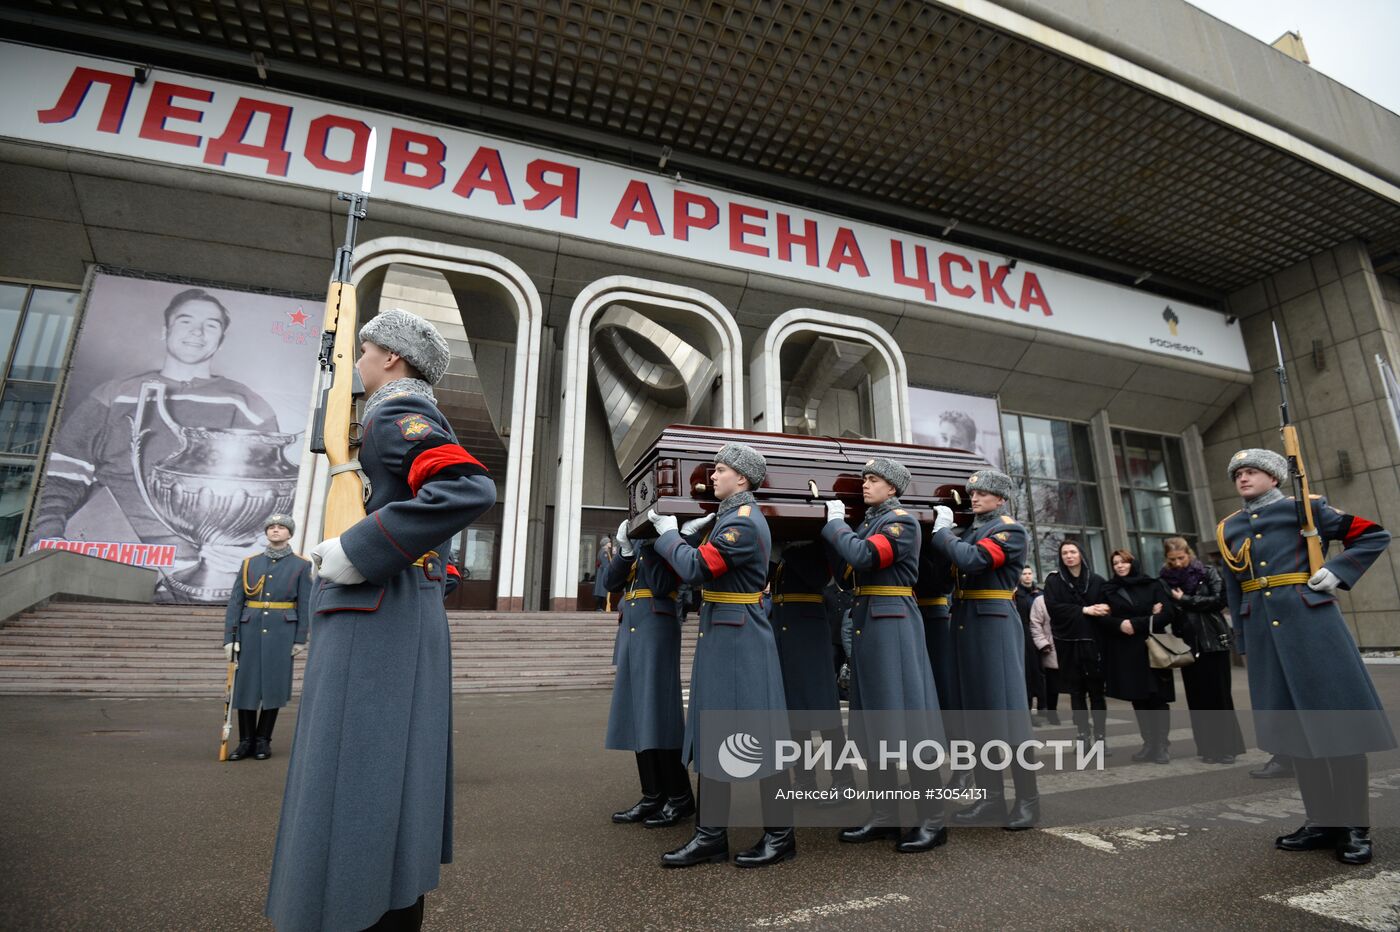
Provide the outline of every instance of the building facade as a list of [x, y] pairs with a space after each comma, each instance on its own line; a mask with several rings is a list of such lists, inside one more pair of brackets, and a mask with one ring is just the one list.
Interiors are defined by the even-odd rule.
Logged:
[[[0, 424], [5, 484], [0, 529], [8, 558], [39, 542], [32, 531], [51, 476], [83, 468], [56, 458], [55, 436], [90, 392], [74, 374], [75, 348], [116, 305], [95, 298], [102, 275], [304, 300], [313, 334], [345, 215], [336, 191], [356, 189], [374, 130], [373, 192], [353, 264], [362, 318], [398, 305], [434, 319], [455, 350], [439, 399], [467, 444], [497, 477], [499, 505], [457, 541], [464, 607], [565, 609], [590, 604], [597, 545], [626, 514], [625, 475], [662, 426], [675, 422], [964, 446], [985, 451], [1017, 479], [1043, 577], [1063, 536], [1081, 537], [1100, 569], [1109, 550], [1126, 545], [1157, 566], [1162, 538], [1179, 533], [1211, 552], [1214, 521], [1236, 507], [1224, 464], [1243, 445], [1280, 446], [1272, 323], [1277, 323], [1315, 488], [1349, 511], [1400, 527], [1400, 435], [1387, 383], [1400, 358], [1400, 118], [1184, 4], [1124, 3], [1093, 14], [1070, 2], [758, 6], [725, 14], [672, 5], [575, 4], [558, 13], [528, 4], [494, 4], [490, 13], [361, 3], [354, 18], [314, 4], [274, 4], [248, 20], [231, 4], [201, 4], [197, 22], [133, 1], [122, 18], [39, 3], [1, 14], [15, 40], [0, 46], [0, 338], [7, 340]], [[1362, 646], [1400, 647], [1400, 553], [1379, 562], [1345, 608]], [[324, 473], [302, 435], [285, 449], [301, 547], [316, 541]], [[272, 378], [268, 356], [230, 346], [211, 373], [258, 387]], [[157, 307], [124, 311], [166, 333]]]

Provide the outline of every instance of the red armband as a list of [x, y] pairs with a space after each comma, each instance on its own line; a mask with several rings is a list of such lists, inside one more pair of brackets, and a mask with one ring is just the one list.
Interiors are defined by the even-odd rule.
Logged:
[[713, 577], [718, 577], [724, 574], [729, 568], [722, 554], [712, 543], [703, 543], [698, 549], [701, 556]]
[[1375, 523], [1367, 519], [1355, 516], [1351, 516], [1349, 525], [1344, 538], [1344, 543], [1348, 545], [1369, 531], [1377, 527]]
[[892, 565], [894, 561], [894, 554], [893, 547], [889, 539], [883, 534], [874, 534], [866, 540], [875, 550], [879, 560], [879, 568], [884, 569]]
[[449, 443], [425, 450], [413, 460], [408, 477], [408, 485], [415, 496], [422, 485], [442, 470], [451, 466], [463, 465], [472, 466], [485, 471], [485, 467], [474, 457], [459, 445]]
[[1006, 560], [1006, 555], [1002, 547], [994, 540], [990, 538], [985, 538], [978, 541], [976, 544], [986, 550], [992, 560], [992, 569], [999, 568], [1005, 564]]

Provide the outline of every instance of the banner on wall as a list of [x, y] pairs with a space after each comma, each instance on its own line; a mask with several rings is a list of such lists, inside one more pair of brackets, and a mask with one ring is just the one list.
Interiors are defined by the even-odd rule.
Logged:
[[1003, 446], [998, 398], [923, 388], [908, 388], [913, 440], [916, 444], [965, 450], [979, 454], [1000, 470], [1004, 469]]
[[0, 136], [334, 191], [357, 183], [372, 127], [378, 134], [373, 190], [380, 199], [901, 300], [1241, 371], [1250, 371], [1241, 333], [1220, 312], [1026, 261], [1009, 262], [1008, 257], [667, 176], [374, 111], [159, 69], [138, 85], [130, 65], [24, 45], [0, 43]]
[[160, 574], [158, 602], [221, 602], [227, 600], [242, 559], [258, 546], [267, 515], [292, 510], [316, 364], [321, 301], [153, 279], [101, 270], [93, 277], [72, 357], [63, 406], [55, 427], [29, 532], [32, 549], [64, 549], [156, 569]]

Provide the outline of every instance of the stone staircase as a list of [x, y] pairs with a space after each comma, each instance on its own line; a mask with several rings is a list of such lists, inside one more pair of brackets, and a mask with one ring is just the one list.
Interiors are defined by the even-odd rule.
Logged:
[[[42, 609], [22, 614], [0, 626], [0, 695], [67, 695], [210, 698], [223, 696], [226, 666], [221, 653], [223, 612], [219, 607], [67, 602], [55, 602]], [[531, 613], [449, 612], [453, 649], [454, 691], [459, 693], [611, 688], [613, 679], [612, 652], [616, 629], [616, 615], [596, 613]], [[685, 628], [682, 650], [682, 677], [688, 683], [697, 630], [693, 614]], [[304, 661], [295, 662], [294, 690], [299, 692]]]

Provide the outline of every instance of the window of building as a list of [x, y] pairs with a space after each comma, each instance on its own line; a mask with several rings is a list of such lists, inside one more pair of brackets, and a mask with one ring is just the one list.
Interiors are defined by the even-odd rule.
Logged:
[[1148, 574], [1156, 574], [1164, 562], [1163, 540], [1172, 536], [1184, 537], [1196, 548], [1198, 532], [1194, 519], [1182, 445], [1180, 438], [1115, 429], [1113, 433], [1113, 442], [1124, 512], [1130, 539], [1128, 546], [1142, 561], [1141, 568]]
[[55, 396], [78, 307], [77, 291], [0, 281], [0, 358], [6, 378], [0, 382], [0, 563], [18, 556], [20, 526], [27, 508], [38, 469], [37, 460]]
[[1059, 542], [1071, 537], [1080, 540], [1096, 572], [1103, 573], [1106, 563], [1104, 525], [1087, 424], [1014, 414], [1002, 414], [1007, 472], [1019, 486], [1016, 514], [1030, 533], [1032, 545], [1027, 561], [1035, 567], [1038, 582], [1057, 569]]

